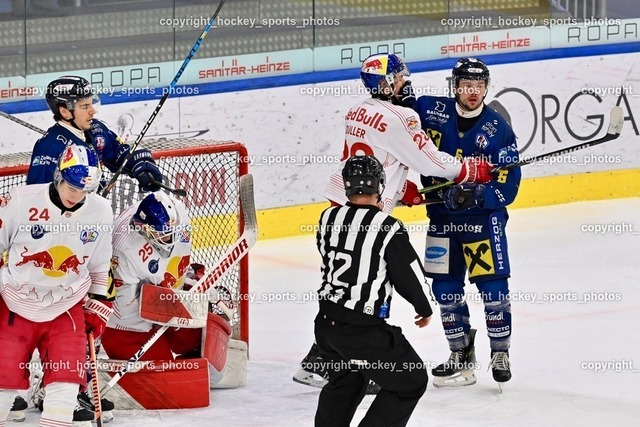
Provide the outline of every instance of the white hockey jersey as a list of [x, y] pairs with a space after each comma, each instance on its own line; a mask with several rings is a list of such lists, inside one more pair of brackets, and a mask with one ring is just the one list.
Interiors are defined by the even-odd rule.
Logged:
[[341, 172], [345, 161], [352, 155], [374, 155], [383, 165], [387, 180], [385, 189], [382, 195], [383, 211], [390, 214], [397, 202], [404, 195], [406, 178], [409, 168], [425, 176], [435, 176], [452, 179], [460, 174], [461, 162], [446, 153], [440, 152], [421, 128], [420, 120], [416, 112], [410, 108], [394, 105], [388, 101], [371, 98], [357, 104], [349, 110], [345, 117], [345, 139], [342, 162], [339, 168], [331, 177], [325, 192], [325, 198], [343, 205], [347, 202]]
[[139, 296], [142, 283], [150, 283], [165, 287], [182, 288], [185, 273], [190, 265], [191, 241], [191, 228], [188, 213], [184, 204], [178, 201], [176, 205], [180, 220], [178, 236], [171, 253], [168, 257], [161, 255], [131, 224], [131, 220], [137, 208], [137, 204], [124, 211], [116, 218], [113, 239], [112, 276], [116, 291], [114, 311], [107, 324], [108, 327], [123, 330], [143, 332], [149, 331], [154, 324], [139, 317]]
[[[52, 320], [83, 300], [88, 292], [100, 295], [107, 295], [107, 280], [111, 255], [111, 235], [113, 228], [113, 217], [110, 202], [96, 194], [88, 194], [81, 208], [73, 212], [67, 211], [62, 214], [49, 197], [49, 183], [16, 187], [0, 198], [0, 252], [8, 251], [8, 260], [0, 270], [2, 297], [10, 310], [27, 319], [37, 322]], [[91, 283], [93, 279], [100, 278], [99, 283]]]

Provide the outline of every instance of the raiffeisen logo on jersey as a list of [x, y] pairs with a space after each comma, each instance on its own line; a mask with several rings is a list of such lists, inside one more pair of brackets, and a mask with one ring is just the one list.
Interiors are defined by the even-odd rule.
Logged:
[[360, 107], [355, 110], [350, 110], [346, 116], [346, 120], [352, 120], [356, 122], [362, 123], [364, 125], [369, 126], [381, 132], [385, 132], [388, 126], [386, 122], [383, 122], [384, 117], [383, 114], [377, 112], [373, 115], [367, 114], [367, 110], [363, 107]]

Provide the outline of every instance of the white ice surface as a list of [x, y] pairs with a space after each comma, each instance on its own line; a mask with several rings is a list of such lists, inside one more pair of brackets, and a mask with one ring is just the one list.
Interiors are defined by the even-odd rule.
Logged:
[[[513, 275], [510, 284], [513, 296], [513, 329], [511, 355], [513, 377], [501, 395], [487, 370], [489, 350], [480, 302], [470, 302], [472, 325], [477, 328], [476, 351], [481, 368], [477, 372], [478, 384], [456, 389], [436, 389], [429, 385], [408, 426], [637, 426], [640, 412], [640, 342], [637, 331], [640, 319], [640, 199], [632, 199], [576, 203], [543, 208], [513, 210], [507, 227]], [[312, 236], [258, 242], [251, 253], [250, 284], [254, 302], [250, 304], [250, 356], [248, 384], [242, 389], [213, 391], [210, 408], [178, 411], [117, 411], [109, 427], [132, 426], [192, 427], [217, 426], [257, 426], [261, 427], [312, 426], [318, 395], [318, 390], [291, 382], [291, 377], [313, 341], [312, 322], [317, 310], [315, 302], [301, 302], [318, 286], [319, 260]], [[438, 317], [424, 330], [412, 325], [413, 312], [407, 303], [397, 297], [393, 300], [390, 322], [402, 326], [405, 334], [428, 365], [444, 362], [449, 353]], [[599, 235], [581, 230], [596, 223], [627, 227], [619, 235], [613, 230]], [[626, 362], [617, 372], [613, 364], [604, 373], [582, 368], [596, 362]], [[413, 232], [412, 241], [419, 252], [424, 250], [424, 232]], [[353, 426], [362, 417], [371, 400], [368, 396], [359, 407]], [[611, 298], [615, 301], [584, 302], [584, 294]], [[37, 425], [37, 414], [29, 411], [26, 425]], [[553, 295], [566, 301], [541, 301]], [[536, 304], [525, 300], [534, 296], [538, 299]], [[265, 302], [268, 297], [281, 299], [276, 302]]]

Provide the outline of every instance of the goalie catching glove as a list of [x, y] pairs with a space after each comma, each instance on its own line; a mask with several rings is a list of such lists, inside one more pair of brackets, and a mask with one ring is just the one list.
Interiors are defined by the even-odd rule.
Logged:
[[491, 181], [493, 178], [491, 172], [495, 166], [483, 159], [476, 157], [463, 159], [461, 171], [458, 176], [452, 181], [456, 184], [475, 183], [482, 184]]
[[113, 312], [113, 305], [112, 301], [93, 299], [95, 298], [89, 298], [85, 303], [84, 307], [85, 317], [85, 330], [87, 334], [93, 333], [94, 338], [97, 338], [103, 334], [105, 330], [107, 321]]

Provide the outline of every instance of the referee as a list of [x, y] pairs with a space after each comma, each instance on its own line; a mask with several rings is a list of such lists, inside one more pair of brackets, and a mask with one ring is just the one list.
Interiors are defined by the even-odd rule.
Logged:
[[415, 324], [419, 327], [426, 327], [431, 320], [432, 310], [423, 288], [426, 282], [423, 268], [415, 251], [410, 243], [408, 234], [400, 221], [382, 212], [378, 204], [384, 187], [385, 175], [381, 164], [374, 156], [354, 156], [347, 160], [342, 172], [348, 203], [344, 206], [333, 206], [322, 212], [316, 244], [322, 257], [322, 284], [319, 290], [319, 312], [315, 320], [315, 335], [318, 347], [329, 374], [328, 384], [324, 386], [320, 394], [315, 420], [315, 426], [349, 426], [358, 405], [364, 396], [370, 379], [382, 387], [359, 426], [366, 427], [392, 427], [405, 426], [419, 400], [426, 390], [428, 375], [420, 357], [402, 334], [401, 328], [387, 324], [385, 320], [389, 315], [393, 289], [413, 305], [417, 314]]

